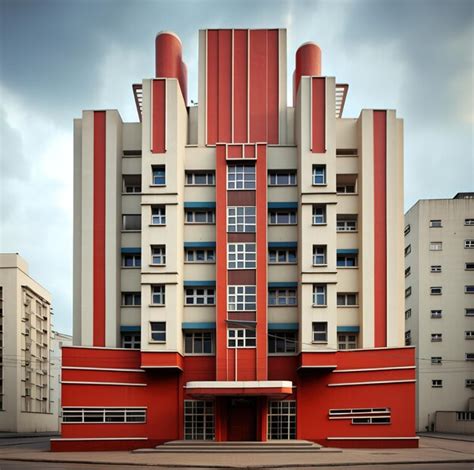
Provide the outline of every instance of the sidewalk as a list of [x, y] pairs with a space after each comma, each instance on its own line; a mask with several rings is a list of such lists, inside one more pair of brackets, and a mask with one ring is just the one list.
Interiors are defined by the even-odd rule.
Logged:
[[19, 448], [7, 447], [0, 448], [0, 460], [76, 463], [90, 464], [141, 465], [161, 467], [212, 468], [288, 468], [334, 466], [345, 467], [351, 465], [374, 465], [436, 463], [451, 463], [474, 462], [474, 447], [470, 442], [426, 437], [421, 437], [419, 449], [345, 449], [339, 453], [287, 454], [202, 454], [197, 453], [187, 454], [172, 453], [168, 454], [135, 454], [128, 452], [51, 453], [46, 450], [33, 449], [26, 447]]
[[474, 442], [474, 435], [458, 434], [443, 433], [433, 432], [422, 432], [424, 433], [419, 433], [417, 434], [421, 437], [425, 437], [441, 439], [454, 440], [461, 441]]
[[0, 439], [7, 439], [24, 438], [47, 437], [58, 437], [61, 435], [57, 432], [46, 432], [28, 433], [24, 433], [4, 432], [0, 432]]

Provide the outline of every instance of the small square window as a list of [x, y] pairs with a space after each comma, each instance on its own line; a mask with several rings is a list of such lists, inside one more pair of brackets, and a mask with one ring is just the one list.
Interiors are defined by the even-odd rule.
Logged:
[[163, 165], [156, 165], [152, 166], [152, 185], [157, 186], [162, 186], [166, 185], [166, 179], [165, 166]]
[[326, 185], [326, 165], [313, 165], [313, 185]]
[[442, 266], [440, 265], [431, 265], [430, 273], [441, 273], [442, 271]]
[[439, 219], [434, 219], [430, 220], [430, 227], [433, 228], [437, 228], [442, 227], [442, 221]]
[[150, 326], [151, 338], [152, 341], [161, 342], [166, 342], [166, 323], [164, 322], [150, 322]]
[[438, 319], [442, 318], [442, 310], [431, 310], [431, 318], [434, 319]]
[[474, 249], [474, 239], [468, 239], [464, 241], [464, 248], [469, 249]]
[[442, 242], [430, 242], [430, 251], [442, 251]]
[[435, 364], [437, 365], [442, 364], [442, 357], [431, 357], [431, 364], [435, 365]]
[[432, 388], [442, 388], [443, 386], [443, 381], [439, 379], [435, 379], [433, 380], [432, 381]]
[[327, 322], [313, 322], [312, 325], [313, 338], [313, 342], [319, 343], [324, 342], [322, 343], [326, 343], [328, 339], [327, 330], [327, 326], [328, 328]]
[[441, 295], [442, 293], [442, 287], [438, 286], [436, 287], [430, 287], [430, 294], [433, 295]]

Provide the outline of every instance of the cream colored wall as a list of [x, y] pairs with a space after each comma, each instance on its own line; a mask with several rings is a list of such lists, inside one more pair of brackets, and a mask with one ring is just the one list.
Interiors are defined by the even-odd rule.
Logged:
[[82, 119], [74, 119], [74, 156], [73, 169], [74, 173], [73, 178], [74, 191], [73, 198], [73, 208], [74, 212], [73, 225], [73, 341], [74, 345], [78, 345], [82, 344], [82, 250]]

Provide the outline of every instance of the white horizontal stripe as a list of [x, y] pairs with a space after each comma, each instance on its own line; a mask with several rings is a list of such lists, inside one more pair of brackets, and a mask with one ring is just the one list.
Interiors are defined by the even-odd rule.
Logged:
[[63, 366], [62, 369], [65, 370], [82, 370], [99, 371], [103, 371], [124, 372], [140, 372], [144, 373], [146, 371], [142, 369], [127, 369], [105, 368], [86, 367], [70, 366]]
[[143, 383], [130, 383], [108, 382], [103, 382], [83, 381], [61, 381], [62, 384], [66, 384], [85, 385], [102, 385], [123, 386], [147, 386], [147, 384]]
[[275, 388], [292, 387], [293, 385], [291, 381], [276, 381], [272, 380], [268, 381], [201, 381], [186, 382], [186, 388], [190, 389], [197, 388], [219, 388], [223, 389], [232, 388]]
[[178, 365], [160, 366], [151, 366], [143, 365], [144, 369], [165, 369], [176, 368], [182, 370], [182, 367], [178, 366]]
[[71, 348], [73, 349], [77, 348], [82, 349], [89, 349], [110, 350], [114, 350], [131, 351], [135, 351], [139, 352], [141, 351], [137, 349], [125, 348], [118, 348], [108, 347], [92, 346], [68, 345], [64, 345], [63, 344], [62, 349], [67, 349]]
[[330, 440], [419, 440], [419, 436], [415, 436], [411, 437], [328, 437], [325, 439]]
[[319, 369], [333, 368], [337, 368], [337, 365], [304, 365], [297, 368], [300, 369], [316, 369], [321, 368]]
[[392, 367], [387, 367], [373, 368], [351, 369], [341, 369], [333, 371], [333, 372], [337, 373], [356, 372], [377, 371], [401, 370], [416, 369], [416, 366], [396, 366]]
[[401, 383], [413, 383], [417, 381], [414, 379], [408, 379], [406, 380], [398, 380], [376, 381], [358, 382], [340, 383], [328, 384], [329, 387], [344, 386], [368, 385], [388, 384]]
[[64, 405], [63, 410], [76, 409], [147, 409], [147, 406], [130, 406], [126, 405], [122, 406], [112, 406], [104, 405], [102, 406], [65, 406]]
[[329, 419], [332, 420], [350, 419], [359, 418], [374, 418], [372, 417], [379, 418], [389, 418], [392, 416], [389, 414], [379, 414], [363, 415], [359, 415], [353, 414], [353, 415], [333, 416], [329, 416]]
[[146, 437], [105, 437], [101, 438], [68, 438], [50, 439], [50, 441], [54, 441], [58, 442], [65, 441], [94, 441], [125, 440], [148, 440], [148, 438]]

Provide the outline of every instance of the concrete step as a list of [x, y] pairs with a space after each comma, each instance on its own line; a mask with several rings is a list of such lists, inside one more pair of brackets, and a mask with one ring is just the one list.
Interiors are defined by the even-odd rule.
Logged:
[[266, 446], [264, 447], [273, 446], [277, 447], [282, 445], [287, 446], [320, 446], [312, 441], [302, 440], [294, 440], [264, 441], [266, 442], [258, 441], [226, 441], [220, 442], [205, 440], [175, 440], [173, 441], [169, 441], [163, 444], [165, 446], [197, 446], [195, 447], [204, 446], [230, 446], [234, 447], [249, 446], [255, 446], [257, 447]]

